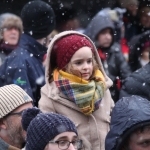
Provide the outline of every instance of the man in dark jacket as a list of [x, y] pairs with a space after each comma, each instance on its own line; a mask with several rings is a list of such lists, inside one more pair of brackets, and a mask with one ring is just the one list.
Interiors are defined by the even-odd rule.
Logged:
[[126, 78], [130, 73], [130, 69], [121, 51], [121, 46], [117, 43], [114, 42], [114, 27], [112, 22], [109, 17], [103, 16], [102, 16], [98, 14], [92, 20], [85, 31], [85, 34], [91, 38], [96, 45], [98, 49], [98, 52], [103, 64], [105, 71], [107, 74], [112, 80], [114, 84], [112, 88], [110, 89], [112, 96], [112, 97], [116, 102], [119, 98], [120, 80], [122, 80]]
[[34, 105], [37, 105], [38, 101], [40, 98], [40, 89], [44, 84], [45, 83], [44, 76], [44, 69], [42, 64], [43, 58], [43, 57], [46, 53], [47, 49], [44, 45], [45, 38], [49, 35], [54, 28], [55, 22], [55, 18], [53, 10], [48, 4], [42, 1], [31, 1], [26, 4], [23, 8], [21, 14], [22, 22], [23, 20], [24, 33], [21, 37], [18, 47], [15, 51], [13, 51], [3, 64], [0, 69], [0, 86], [1, 86], [14, 83], [15, 84], [19, 85], [21, 87], [32, 97], [34, 101]]
[[119, 100], [116, 104], [112, 112], [111, 119], [110, 130], [107, 135], [106, 137], [105, 144], [105, 150], [149, 150], [150, 148], [150, 103], [148, 100], [138, 96], [133, 96], [129, 97], [125, 97]]

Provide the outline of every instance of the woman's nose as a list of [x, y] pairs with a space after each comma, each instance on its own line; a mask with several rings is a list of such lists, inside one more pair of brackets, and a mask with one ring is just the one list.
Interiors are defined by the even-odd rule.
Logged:
[[88, 68], [88, 64], [86, 63], [83, 64], [83, 69], [87, 69]]
[[78, 150], [76, 149], [75, 148], [71, 142], [70, 145], [68, 149], [66, 150]]

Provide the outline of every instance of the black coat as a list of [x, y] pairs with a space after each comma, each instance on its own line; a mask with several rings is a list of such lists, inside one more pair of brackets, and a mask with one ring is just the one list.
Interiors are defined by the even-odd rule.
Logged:
[[110, 78], [113, 82], [113, 86], [110, 89], [112, 97], [113, 98], [115, 102], [119, 99], [119, 95], [120, 91], [119, 86], [119, 81], [121, 81], [120, 85], [121, 83], [122, 85], [122, 81], [123, 82], [125, 78], [129, 76], [131, 72], [129, 67], [121, 51], [120, 45], [116, 43], [114, 43], [111, 47], [108, 53], [106, 61], [103, 61], [102, 59], [102, 63], [105, 71]]
[[43, 46], [34, 39], [31, 37], [25, 34], [24, 33], [21, 37], [18, 48], [11, 53], [6, 59], [4, 63], [0, 68], [0, 86], [2, 86], [10, 84], [16, 84], [22, 88], [33, 98], [35, 106], [36, 104], [37, 106], [38, 101], [40, 98], [40, 89], [45, 83], [44, 76], [45, 73], [44, 68], [42, 64], [43, 57], [46, 52], [47, 48]]
[[140, 127], [147, 126], [145, 125], [150, 125], [150, 101], [148, 101], [148, 100], [138, 96], [133, 96], [129, 97], [125, 97], [121, 99], [118, 101], [113, 109], [111, 116], [110, 130], [107, 135], [106, 137], [105, 144], [105, 150], [118, 150], [123, 149], [119, 146], [126, 140], [130, 134]]
[[138, 95], [142, 97], [147, 98], [149, 101], [150, 99], [150, 63], [148, 63], [148, 64], [134, 72], [128, 77], [125, 80], [122, 87], [120, 94], [120, 98], [123, 97], [133, 95]]
[[[107, 59], [108, 69], [104, 64], [103, 63], [104, 67], [105, 70], [109, 69], [108, 70], [108, 75], [114, 82], [118, 76], [121, 80], [122, 80], [129, 76], [130, 72], [130, 69], [121, 51], [121, 48], [119, 44], [118, 43], [114, 43], [111, 47], [109, 51], [108, 50]], [[103, 62], [103, 61], [102, 59], [102, 64]]]

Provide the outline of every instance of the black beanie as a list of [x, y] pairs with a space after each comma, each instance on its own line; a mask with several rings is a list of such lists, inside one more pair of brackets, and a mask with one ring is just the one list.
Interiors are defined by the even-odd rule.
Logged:
[[50, 140], [54, 139], [55, 137], [56, 136], [64, 132], [73, 132], [77, 134], [78, 136], [76, 128], [73, 122], [68, 118], [62, 115], [54, 113], [42, 113], [38, 108], [34, 107], [33, 108], [29, 108], [23, 112], [22, 119], [22, 125], [24, 130], [27, 131], [26, 144], [26, 150], [43, 150]]
[[27, 3], [23, 8], [21, 12], [21, 17], [23, 22], [24, 32], [25, 33], [31, 36], [36, 39], [40, 39], [45, 37], [47, 36], [54, 30], [55, 26], [55, 16], [53, 10], [50, 5], [42, 1], [38, 0], [39, 1], [32, 1]]

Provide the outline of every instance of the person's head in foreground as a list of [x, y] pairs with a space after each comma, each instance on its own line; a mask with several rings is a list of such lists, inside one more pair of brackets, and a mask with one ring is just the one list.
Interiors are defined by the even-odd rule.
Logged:
[[146, 99], [139, 96], [132, 96], [130, 97], [124, 97], [117, 102], [116, 105], [113, 110], [112, 115], [110, 127], [110, 130], [106, 137], [105, 145], [105, 149], [108, 150], [149, 150], [150, 148], [150, 102]]
[[34, 107], [34, 108], [27, 109], [27, 110], [23, 112], [22, 123], [23, 128], [27, 131], [26, 146], [26, 150], [73, 150], [80, 149], [82, 146], [82, 141], [78, 139], [78, 134], [76, 128], [74, 124], [71, 120], [66, 117], [59, 114], [53, 113], [42, 113], [38, 108]]
[[[33, 107], [32, 106], [32, 100], [30, 96], [22, 89], [18, 86], [13, 84], [9, 85], [8, 85], [1, 87], [0, 88], [0, 138], [8, 144], [18, 148], [23, 148], [23, 147], [25, 143], [25, 138], [26, 134], [22, 128], [21, 121], [21, 117], [22, 113], [25, 109]], [[1, 146], [0, 144], [0, 148], [2, 148]]]

